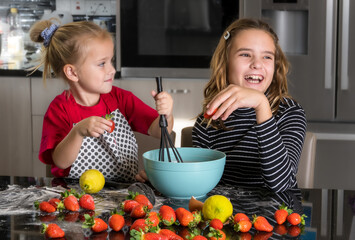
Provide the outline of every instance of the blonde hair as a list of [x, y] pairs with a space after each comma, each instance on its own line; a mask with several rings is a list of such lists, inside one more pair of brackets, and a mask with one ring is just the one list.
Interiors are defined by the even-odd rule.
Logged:
[[[227, 72], [228, 74], [229, 53], [231, 49], [234, 38], [236, 38], [241, 31], [251, 29], [263, 30], [270, 35], [274, 42], [276, 51], [275, 54], [275, 72], [271, 83], [267, 91], [267, 95], [271, 108], [273, 114], [275, 114], [278, 110], [280, 102], [283, 101], [283, 97], [290, 97], [288, 93], [287, 79], [287, 75], [289, 67], [289, 64], [281, 48], [278, 43], [278, 39], [277, 35], [269, 25], [261, 20], [244, 18], [237, 20], [232, 23], [226, 28], [225, 33], [221, 37], [211, 60], [210, 66], [211, 70], [211, 77], [204, 90], [203, 112], [206, 112], [206, 105], [222, 90], [228, 86]], [[215, 121], [212, 126], [216, 127], [218, 125]], [[219, 121], [220, 126], [224, 124]]]
[[[111, 35], [108, 31], [103, 29], [95, 23], [87, 21], [82, 21], [78, 22], [73, 22], [58, 27], [53, 33], [49, 39], [49, 43], [41, 47], [41, 57], [37, 66], [30, 68], [31, 74], [42, 66], [43, 66], [43, 80], [45, 84], [47, 77], [57, 76], [66, 79], [63, 69], [66, 64], [77, 64], [85, 59], [85, 50], [88, 43], [93, 39], [113, 39]], [[49, 29], [55, 22], [59, 23], [59, 20], [55, 19], [37, 21], [30, 29], [30, 37], [33, 42], [44, 43], [44, 38], [40, 35], [45, 29]]]

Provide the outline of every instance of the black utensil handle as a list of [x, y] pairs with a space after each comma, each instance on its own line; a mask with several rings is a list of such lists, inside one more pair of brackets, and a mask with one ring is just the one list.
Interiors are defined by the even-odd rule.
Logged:
[[[157, 77], [156, 78], [157, 89], [158, 93], [159, 93], [163, 91], [162, 84], [162, 78], [163, 77], [159, 76]], [[167, 127], [168, 125], [165, 115], [161, 115], [160, 118], [160, 119], [159, 123], [160, 127]]]
[[162, 84], [162, 77], [160, 76], [158, 77], [156, 77], [157, 89], [158, 93], [162, 92], [163, 91]]

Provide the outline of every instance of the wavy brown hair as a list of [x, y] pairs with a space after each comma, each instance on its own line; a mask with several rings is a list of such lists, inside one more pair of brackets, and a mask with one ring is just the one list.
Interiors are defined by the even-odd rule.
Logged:
[[[37, 66], [30, 68], [31, 74], [43, 66], [43, 81], [46, 82], [46, 78], [51, 77], [52, 75], [60, 77], [65, 80], [67, 80], [62, 68], [67, 64], [77, 64], [84, 60], [86, 55], [85, 52], [88, 42], [93, 39], [113, 39], [111, 35], [108, 31], [103, 29], [95, 23], [87, 21], [81, 21], [79, 22], [74, 22], [59, 26], [57, 30], [53, 34], [48, 47], [42, 46], [41, 51], [41, 57]], [[42, 20], [35, 23], [30, 30], [30, 37], [33, 42], [43, 43], [44, 41], [41, 35], [42, 31], [54, 24], [59, 25], [59, 20], [54, 18], [47, 20]]]
[[[289, 67], [289, 64], [279, 44], [277, 35], [271, 27], [266, 23], [257, 19], [248, 19], [246, 18], [237, 20], [232, 23], [226, 28], [224, 33], [221, 37], [210, 62], [211, 73], [211, 77], [204, 90], [203, 112], [206, 112], [206, 105], [222, 90], [228, 86], [228, 75], [229, 53], [231, 49], [234, 38], [236, 38], [240, 32], [244, 30], [255, 29], [264, 31], [270, 35], [274, 42], [276, 51], [275, 52], [275, 72], [271, 83], [266, 94], [271, 107], [272, 113], [275, 114], [278, 110], [280, 102], [282, 102], [284, 97], [290, 97], [288, 93], [287, 79], [287, 75]], [[217, 122], [213, 120], [212, 126], [217, 127], [224, 124], [221, 121]], [[230, 36], [227, 38], [228, 31]]]

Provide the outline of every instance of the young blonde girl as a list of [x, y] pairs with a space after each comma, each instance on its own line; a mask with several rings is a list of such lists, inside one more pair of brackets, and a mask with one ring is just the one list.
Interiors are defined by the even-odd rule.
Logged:
[[[113, 86], [114, 75], [116, 71], [112, 63], [114, 55], [114, 44], [111, 34], [94, 23], [85, 21], [69, 23], [61, 26], [53, 19], [36, 22], [30, 30], [31, 41], [43, 43], [41, 62], [35, 69], [43, 66], [43, 75], [44, 81], [52, 74], [65, 80], [70, 88], [56, 97], [49, 106], [44, 118], [39, 158], [43, 163], [51, 164], [53, 176], [79, 178], [84, 171], [93, 168], [100, 170], [106, 178], [118, 181], [130, 182], [134, 181], [138, 170], [137, 145], [133, 130], [160, 138], [159, 113], [167, 116], [169, 132], [173, 125], [172, 107], [173, 103], [171, 96], [165, 92], [159, 93], [152, 91], [152, 95], [156, 101], [156, 110], [151, 108], [136, 97], [132, 93]], [[106, 114], [111, 116], [111, 121], [105, 118]], [[114, 123], [114, 132], [109, 132]]]
[[283, 191], [297, 186], [296, 175], [306, 129], [306, 120], [304, 111], [300, 105], [289, 96], [287, 85], [287, 74], [289, 65], [278, 43], [278, 37], [269, 25], [262, 21], [253, 19], [239, 19], [228, 26], [220, 40], [211, 61], [211, 78], [204, 90], [204, 96], [203, 111], [196, 121], [193, 131], [193, 146], [216, 149], [225, 152], [227, 156], [225, 170], [222, 178], [223, 182], [243, 187], [264, 187], [276, 192]]

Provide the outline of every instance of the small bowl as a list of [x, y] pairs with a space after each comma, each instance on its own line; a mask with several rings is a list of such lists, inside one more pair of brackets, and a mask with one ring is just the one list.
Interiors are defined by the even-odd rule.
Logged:
[[144, 167], [150, 182], [158, 191], [167, 197], [178, 199], [189, 199], [193, 196], [196, 198], [202, 198], [216, 186], [221, 179], [224, 169], [226, 159], [226, 155], [222, 152], [215, 150], [199, 148], [185, 147], [177, 149], [184, 163], [177, 163], [170, 149], [170, 156], [172, 156], [172, 162], [168, 162], [168, 158], [165, 150], [165, 161], [159, 161], [159, 149], [152, 150], [144, 153], [143, 155]]

